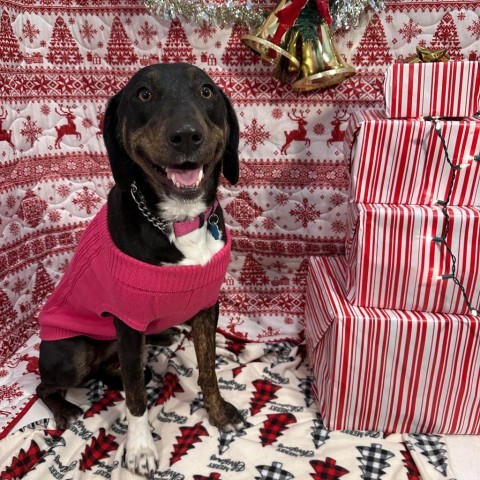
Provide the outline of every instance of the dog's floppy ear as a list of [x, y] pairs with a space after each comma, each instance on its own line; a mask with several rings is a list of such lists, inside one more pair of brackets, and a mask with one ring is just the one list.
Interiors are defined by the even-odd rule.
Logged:
[[226, 179], [233, 185], [237, 184], [239, 177], [239, 159], [238, 155], [239, 137], [240, 131], [237, 116], [227, 96], [222, 92], [227, 110], [227, 119], [229, 127], [229, 136], [223, 159], [223, 173]]
[[133, 162], [121, 144], [118, 123], [118, 107], [121, 99], [122, 91], [113, 96], [108, 102], [104, 117], [103, 130], [103, 136], [107, 151], [114, 179], [117, 186], [122, 190], [129, 190], [133, 180], [132, 175], [132, 170], [134, 166]]

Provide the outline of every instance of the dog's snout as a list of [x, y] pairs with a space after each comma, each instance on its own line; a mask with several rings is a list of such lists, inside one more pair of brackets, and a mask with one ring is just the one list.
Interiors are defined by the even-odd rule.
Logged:
[[200, 128], [192, 124], [185, 124], [169, 132], [168, 142], [177, 150], [183, 153], [189, 153], [198, 149], [203, 142], [204, 138], [203, 134]]

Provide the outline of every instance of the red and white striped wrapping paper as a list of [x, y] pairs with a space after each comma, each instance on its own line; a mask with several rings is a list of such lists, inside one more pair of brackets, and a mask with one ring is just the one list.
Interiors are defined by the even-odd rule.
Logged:
[[384, 85], [384, 92], [386, 112], [387, 116], [393, 118], [403, 118], [418, 117], [430, 115], [444, 117], [462, 117], [474, 115], [480, 108], [480, 73], [478, 61], [453, 61], [449, 62], [419, 63], [407, 64], [397, 63], [390, 66], [385, 72]]
[[[451, 272], [451, 259], [444, 245], [432, 241], [432, 237], [441, 236], [445, 218], [439, 206], [362, 204], [350, 203], [347, 219], [346, 257], [347, 261], [346, 298], [353, 304], [368, 307], [388, 308], [462, 314], [470, 313], [460, 289], [452, 279], [445, 280], [438, 277]], [[480, 306], [480, 207], [447, 207], [450, 218], [446, 242], [456, 257], [456, 275], [465, 288], [472, 307]]]
[[390, 432], [469, 434], [480, 434], [480, 317], [358, 307], [350, 304], [343, 293], [347, 266], [344, 257], [312, 257], [310, 260], [306, 299], [306, 337], [311, 366], [314, 371], [314, 389], [324, 423], [330, 429], [372, 430]]
[[[453, 172], [446, 159], [443, 147], [432, 122], [418, 119], [400, 120], [387, 119], [385, 113], [379, 110], [354, 111], [349, 120], [344, 140], [344, 150], [345, 158], [350, 161], [351, 176], [350, 197], [357, 202], [371, 203], [420, 204], [431, 204], [439, 200], [446, 199]], [[480, 120], [472, 117], [456, 121], [443, 121], [439, 123], [441, 134], [445, 140], [452, 164], [469, 164], [457, 172], [450, 204], [480, 206], [480, 162], [474, 160], [473, 156], [480, 153]]]

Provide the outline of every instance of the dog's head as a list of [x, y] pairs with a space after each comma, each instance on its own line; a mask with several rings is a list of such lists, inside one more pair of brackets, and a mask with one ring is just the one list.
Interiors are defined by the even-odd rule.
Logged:
[[232, 184], [237, 183], [239, 174], [238, 155], [239, 131], [237, 118], [228, 98], [206, 73], [198, 67], [183, 63], [152, 65], [139, 70], [121, 91], [110, 99], [104, 117], [103, 135], [116, 185], [122, 190], [129, 190], [134, 180], [142, 184], [146, 181], [158, 195], [180, 200], [197, 200], [214, 194], [222, 167], [224, 176]]

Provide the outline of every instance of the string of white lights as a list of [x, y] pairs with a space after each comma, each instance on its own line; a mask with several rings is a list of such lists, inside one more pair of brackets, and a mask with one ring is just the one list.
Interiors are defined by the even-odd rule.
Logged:
[[[447, 238], [450, 226], [450, 217], [448, 209], [449, 204], [455, 183], [458, 171], [469, 166], [469, 163], [455, 164], [452, 162], [449, 154], [446, 141], [442, 134], [442, 127], [440, 118], [431, 116], [425, 116], [424, 120], [433, 122], [435, 132], [440, 140], [445, 156], [446, 161], [452, 170], [452, 174], [446, 198], [443, 200], [436, 200], [437, 205], [441, 206], [444, 219], [441, 236], [433, 236], [431, 240], [444, 247], [451, 260], [451, 271], [440, 276], [444, 280], [451, 280], [457, 285], [461, 292], [465, 302], [472, 315], [477, 316], [480, 309], [473, 306], [469, 298], [465, 288], [458, 278], [456, 269], [457, 259], [447, 242]], [[480, 162], [480, 155], [475, 155], [473, 158], [474, 161]]]

